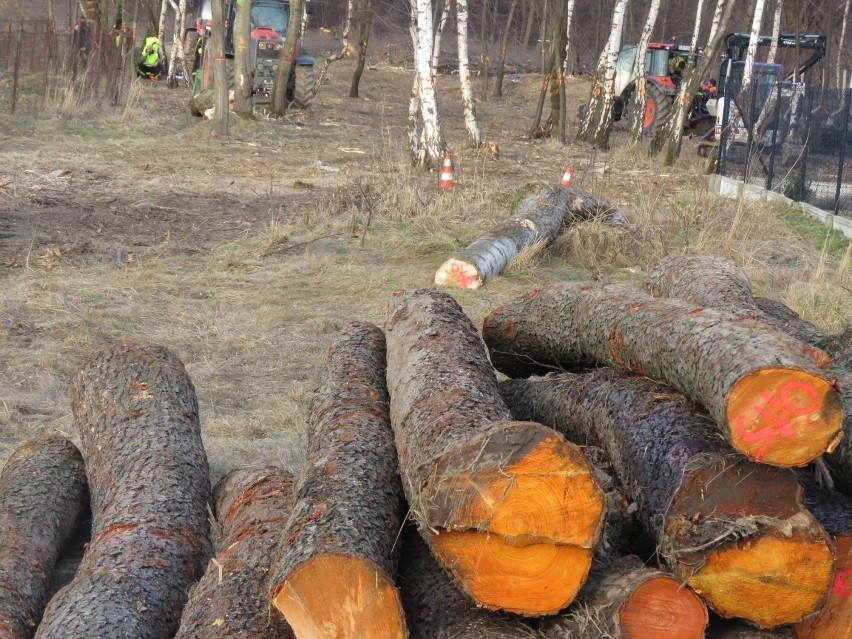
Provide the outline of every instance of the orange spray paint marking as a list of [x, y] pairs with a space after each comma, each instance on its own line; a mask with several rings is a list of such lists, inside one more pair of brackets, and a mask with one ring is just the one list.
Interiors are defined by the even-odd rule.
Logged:
[[846, 569], [839, 571], [836, 575], [831, 594], [847, 598], [852, 598], [852, 568], [846, 568]]
[[455, 263], [451, 267], [450, 271], [452, 277], [458, 281], [462, 287], [466, 288], [475, 281], [474, 277], [469, 275], [463, 270], [459, 264]]

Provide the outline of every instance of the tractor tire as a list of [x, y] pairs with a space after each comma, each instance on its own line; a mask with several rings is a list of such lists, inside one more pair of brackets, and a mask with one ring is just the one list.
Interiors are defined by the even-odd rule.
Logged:
[[[665, 94], [655, 85], [651, 83], [646, 83], [646, 103], [645, 112], [643, 118], [643, 135], [648, 136], [654, 135], [658, 127], [664, 122], [672, 108], [673, 101], [672, 97]], [[633, 111], [636, 107], [636, 92], [632, 91], [630, 96], [628, 104], [626, 109], [628, 113], [627, 117], [630, 124], [633, 120]]]
[[295, 79], [294, 83], [292, 105], [297, 108], [301, 109], [305, 109], [309, 107], [312, 101], [315, 90], [315, 79], [314, 66], [302, 65], [295, 65]]

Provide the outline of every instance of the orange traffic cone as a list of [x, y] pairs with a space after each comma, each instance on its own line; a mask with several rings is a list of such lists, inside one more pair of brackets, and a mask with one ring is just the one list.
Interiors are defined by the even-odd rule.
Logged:
[[570, 186], [573, 176], [573, 168], [570, 166], [566, 166], [560, 183], [563, 186]]
[[443, 190], [452, 190], [455, 185], [454, 171], [452, 161], [452, 155], [449, 151], [445, 151], [442, 172], [440, 177], [439, 188]]

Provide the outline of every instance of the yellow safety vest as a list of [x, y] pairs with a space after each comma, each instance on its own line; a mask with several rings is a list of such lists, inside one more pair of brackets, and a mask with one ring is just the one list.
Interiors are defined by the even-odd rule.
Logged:
[[153, 67], [157, 65], [160, 55], [160, 49], [159, 51], [160, 44], [158, 38], [153, 36], [146, 38], [142, 51], [142, 63], [146, 66]]

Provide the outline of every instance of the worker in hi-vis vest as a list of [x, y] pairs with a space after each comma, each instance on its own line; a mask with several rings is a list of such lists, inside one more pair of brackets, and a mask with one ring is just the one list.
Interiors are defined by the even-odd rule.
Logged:
[[137, 72], [139, 76], [157, 80], [165, 70], [165, 59], [159, 39], [155, 36], [148, 36], [145, 40], [141, 53], [140, 61], [137, 67]]

